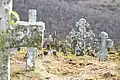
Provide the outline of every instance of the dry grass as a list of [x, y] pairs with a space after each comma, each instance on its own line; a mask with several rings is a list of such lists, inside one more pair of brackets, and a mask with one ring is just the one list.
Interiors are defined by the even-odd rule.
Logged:
[[[11, 68], [13, 72], [11, 75], [12, 80], [47, 80], [45, 79], [54, 80], [71, 80], [69, 79], [71, 76], [72, 80], [74, 80], [76, 78], [80, 79], [80, 78], [88, 80], [117, 80], [117, 78], [120, 79], [120, 65], [119, 67], [120, 61], [120, 57], [115, 54], [110, 54], [108, 58], [108, 61], [104, 62], [100, 61], [96, 58], [94, 58], [90, 56], [87, 55], [83, 56], [76, 56], [72, 54], [70, 54], [66, 56], [63, 55], [63, 53], [57, 53], [58, 57], [55, 56], [50, 54], [46, 56], [43, 58], [38, 57], [36, 60], [36, 67], [35, 71], [31, 72], [26, 72], [25, 69], [25, 64], [17, 64], [20, 63], [19, 59], [15, 57], [16, 58], [12, 60], [14, 61], [13, 62]], [[15, 59], [18, 59], [18, 61], [15, 62]], [[21, 68], [17, 70], [14, 69], [17, 69], [17, 67]], [[16, 72], [13, 71], [15, 70]]]

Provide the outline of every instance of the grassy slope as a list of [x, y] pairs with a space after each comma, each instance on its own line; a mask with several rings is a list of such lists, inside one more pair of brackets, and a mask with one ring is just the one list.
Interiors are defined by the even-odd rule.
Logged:
[[[120, 57], [114, 54], [110, 54], [107, 62], [100, 61], [96, 58], [91, 57], [86, 55], [85, 56], [77, 57], [76, 56], [71, 54], [67, 56], [65, 56], [61, 53], [57, 53], [58, 57], [56, 57], [52, 55], [48, 55], [43, 58], [38, 57], [38, 59], [36, 61], [36, 67], [35, 71], [27, 72], [23, 69], [25, 69], [25, 62], [22, 60], [19, 59], [24, 59], [20, 57], [20, 54], [19, 57], [16, 55], [17, 57], [12, 58], [11, 71], [12, 69], [11, 75], [11, 79], [14, 80], [29, 80], [27, 79], [34, 80], [44, 80], [48, 78], [51, 80], [70, 80], [71, 77], [74, 80], [82, 78], [82, 79], [85, 78], [95, 80], [102, 80], [106, 79], [111, 80], [115, 79], [116, 76], [118, 79], [119, 80], [120, 78], [120, 65], [119, 67], [120, 61]], [[23, 55], [22, 53], [21, 56]], [[16, 68], [15, 66], [16, 64]]]

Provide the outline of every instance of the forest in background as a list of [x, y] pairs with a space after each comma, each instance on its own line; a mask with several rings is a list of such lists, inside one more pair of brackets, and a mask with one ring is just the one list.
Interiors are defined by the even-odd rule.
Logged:
[[108, 33], [110, 38], [111, 38], [115, 41], [119, 41], [120, 39], [120, 5], [120, 1], [118, 0], [14, 0], [14, 6], [13, 4], [14, 11], [18, 12], [20, 16], [20, 19], [24, 21], [28, 21], [28, 9], [36, 9], [37, 11], [37, 21], [41, 21], [45, 22], [46, 26], [45, 34], [46, 38], [50, 33], [51, 35], [54, 30], [58, 33], [57, 34], [61, 39], [66, 37], [66, 35], [68, 35], [71, 30], [71, 29], [76, 27], [75, 23], [81, 18], [85, 18], [90, 25], [92, 30], [97, 34], [98, 34], [102, 31], [104, 31]]

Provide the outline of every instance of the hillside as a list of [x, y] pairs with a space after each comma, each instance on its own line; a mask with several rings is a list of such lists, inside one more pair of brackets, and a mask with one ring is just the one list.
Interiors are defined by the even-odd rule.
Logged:
[[58, 55], [57, 57], [51, 54], [50, 54], [46, 56], [37, 57], [36, 61], [35, 70], [36, 71], [26, 71], [26, 63], [24, 59], [23, 58], [22, 54], [17, 54], [12, 56], [11, 63], [11, 80], [120, 80], [120, 67], [119, 65], [120, 61], [120, 57], [114, 54], [109, 55], [108, 60], [104, 62], [103, 61], [99, 61], [98, 58], [92, 57], [87, 55], [83, 56], [77, 56], [70, 54], [66, 56], [65, 56], [61, 53], [56, 54]]
[[69, 32], [74, 26], [75, 28], [75, 22], [79, 20], [79, 19], [83, 17], [84, 18], [91, 24], [91, 27], [96, 34], [98, 34], [102, 31], [106, 31], [113, 40], [116, 41], [120, 40], [120, 20], [120, 1], [118, 0], [14, 0], [14, 10], [18, 12], [20, 16], [21, 20], [27, 21], [28, 19], [28, 12], [27, 14], [28, 9], [36, 9], [38, 13], [37, 17], [37, 21], [42, 21], [46, 23], [46, 31], [45, 35], [48, 36], [48, 34], [52, 33], [53, 30], [56, 30], [58, 35], [60, 38], [64, 38]]

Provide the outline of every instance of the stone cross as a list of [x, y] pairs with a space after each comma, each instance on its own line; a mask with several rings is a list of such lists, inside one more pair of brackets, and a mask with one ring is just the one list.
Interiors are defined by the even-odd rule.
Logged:
[[12, 46], [17, 47], [28, 47], [27, 50], [27, 54], [26, 58], [27, 56], [26, 63], [26, 69], [29, 70], [34, 70], [35, 66], [35, 57], [37, 53], [37, 51], [36, 47], [41, 47], [42, 49], [43, 45], [44, 35], [45, 27], [45, 23], [43, 22], [36, 22], [36, 14], [37, 16], [36, 12], [37, 14], [36, 10], [32, 9], [31, 9], [27, 12], [29, 13], [28, 17], [29, 15], [29, 20], [28, 22], [24, 21], [19, 21], [16, 26], [15, 24], [13, 28], [17, 30], [14, 30], [14, 33], [12, 30], [9, 31], [13, 32], [12, 34], [14, 34], [12, 37], [13, 40], [11, 40], [15, 42], [12, 43]]
[[[37, 56], [35, 56], [37, 53], [37, 49], [31, 46], [31, 47], [27, 49], [27, 57], [26, 64], [27, 62], [26, 67], [26, 69], [29, 70], [34, 70], [35, 68], [35, 57]], [[37, 13], [36, 15], [36, 10], [30, 9], [29, 12], [29, 20], [28, 24], [33, 25], [39, 26], [39, 23], [41, 22], [36, 22], [36, 17]], [[42, 36], [42, 42], [41, 47], [43, 47], [44, 31], [45, 29], [44, 23], [42, 26], [41, 24]]]
[[108, 53], [107, 49], [112, 47], [113, 45], [113, 41], [110, 39], [109, 38], [107, 33], [103, 31], [102, 31], [99, 36], [101, 40], [100, 41], [99, 55], [99, 60], [105, 61], [106, 59], [107, 61], [107, 53]]
[[[89, 23], [83, 18], [82, 18], [78, 21], [80, 22], [76, 22], [76, 28], [77, 26], [76, 30], [77, 34], [75, 35], [79, 35], [77, 37], [78, 39], [77, 44], [79, 44], [79, 48], [80, 46], [84, 54], [85, 54], [86, 40], [87, 27], [88, 29], [89, 27]], [[81, 51], [80, 49], [79, 51]]]

